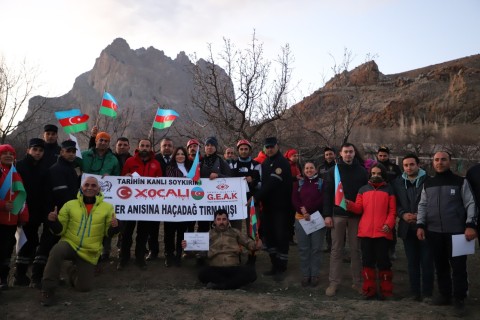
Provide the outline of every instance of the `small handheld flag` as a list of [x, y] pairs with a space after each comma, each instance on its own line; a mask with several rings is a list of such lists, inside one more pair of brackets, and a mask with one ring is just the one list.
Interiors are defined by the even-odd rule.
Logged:
[[162, 109], [158, 108], [155, 119], [153, 125], [154, 128], [159, 129], [163, 129], [167, 128], [171, 126], [173, 122], [180, 115], [175, 111], [174, 110]]
[[338, 165], [335, 165], [334, 177], [335, 183], [335, 205], [340, 207], [346, 210], [347, 206], [345, 196], [343, 191], [343, 187], [340, 176]]
[[83, 131], [87, 130], [88, 126], [87, 122], [90, 116], [81, 113], [80, 109], [73, 109], [71, 110], [61, 111], [55, 112], [55, 116], [59, 121], [60, 125], [64, 128], [65, 132], [69, 134]]
[[108, 92], [104, 92], [102, 101], [99, 113], [104, 115], [107, 116], [115, 118], [117, 117], [117, 114], [118, 104], [114, 97], [109, 93]]
[[196, 182], [200, 179], [200, 173], [199, 156], [199, 152], [197, 149], [196, 155], [191, 168], [187, 175], [187, 178], [191, 179]]
[[251, 238], [255, 240], [256, 240], [257, 236], [257, 217], [254, 202], [253, 198], [251, 201], [249, 213], [250, 221], [250, 228], [249, 233]]
[[19, 214], [25, 203], [26, 199], [26, 192], [22, 181], [20, 176], [16, 170], [15, 166], [12, 165], [0, 188], [0, 199], [7, 201], [9, 200], [13, 200], [13, 208], [11, 211], [12, 214], [17, 215]]

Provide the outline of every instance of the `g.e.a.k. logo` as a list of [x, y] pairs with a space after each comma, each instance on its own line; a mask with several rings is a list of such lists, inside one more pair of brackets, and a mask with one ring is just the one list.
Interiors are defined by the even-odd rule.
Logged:
[[191, 191], [191, 195], [194, 200], [199, 200], [203, 199], [203, 198], [205, 194], [204, 190], [200, 187], [196, 186], [198, 187], [194, 187]]

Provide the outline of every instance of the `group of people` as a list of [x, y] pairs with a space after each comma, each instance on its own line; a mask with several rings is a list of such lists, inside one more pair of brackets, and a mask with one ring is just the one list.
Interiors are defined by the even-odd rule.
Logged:
[[[301, 285], [317, 287], [320, 282], [321, 253], [325, 239], [330, 253], [329, 284], [324, 294], [334, 296], [339, 289], [342, 278], [342, 265], [345, 258], [345, 242], [348, 241], [353, 290], [367, 298], [387, 299], [393, 295], [392, 272], [398, 221], [398, 236], [403, 240], [407, 259], [412, 299], [419, 301], [427, 299], [438, 305], [453, 303], [459, 312], [463, 311], [467, 289], [466, 256], [451, 257], [451, 234], [464, 234], [467, 242], [477, 237], [477, 204], [480, 197], [480, 165], [473, 166], [465, 178], [455, 175], [450, 169], [451, 155], [441, 150], [433, 156], [434, 177], [428, 177], [416, 155], [408, 154], [402, 160], [403, 173], [389, 158], [390, 150], [384, 146], [378, 150], [375, 161], [362, 161], [354, 144], [346, 143], [341, 146], [338, 156], [330, 146], [324, 149], [324, 163], [318, 166], [313, 161], [305, 161], [300, 168], [298, 151], [292, 149], [282, 154], [276, 137], [265, 138], [259, 157], [253, 158], [253, 145], [247, 140], [239, 140], [234, 148], [226, 148], [224, 156], [220, 156], [218, 141], [212, 136], [204, 140], [204, 151], [200, 158], [200, 177], [210, 179], [230, 177], [244, 177], [249, 185], [247, 199], [255, 204], [260, 219], [258, 237], [251, 238], [248, 217], [245, 222], [247, 231], [243, 230], [243, 220], [230, 220], [226, 210], [217, 210], [213, 221], [163, 222], [165, 266], [181, 266], [186, 245], [184, 232], [210, 232], [210, 251], [196, 253], [197, 265], [202, 267], [198, 278], [211, 289], [234, 289], [256, 280], [256, 251], [262, 248], [269, 254], [271, 268], [263, 274], [281, 282], [288, 267], [289, 249], [295, 233], [300, 260]], [[95, 267], [99, 261], [110, 259], [113, 235], [119, 233], [117, 244], [119, 251], [117, 271], [128, 267], [135, 228], [136, 234], [134, 254], [136, 266], [145, 270], [148, 261], [159, 259], [159, 221], [117, 221], [111, 204], [104, 201], [97, 179], [87, 174], [123, 176], [135, 174], [147, 177], [186, 177], [201, 145], [197, 139], [190, 139], [185, 146], [176, 147], [170, 138], [161, 139], [159, 152], [155, 155], [150, 139], [140, 139], [134, 153], [130, 155], [130, 142], [125, 136], [116, 140], [114, 151], [110, 150], [111, 136], [106, 132], [99, 132], [94, 126], [88, 150], [82, 152], [82, 159], [76, 157], [77, 143], [67, 140], [58, 145], [58, 127], [46, 124], [43, 139], [35, 138], [30, 140], [25, 158], [17, 162], [16, 167], [27, 192], [26, 204], [18, 214], [11, 213], [15, 194], [0, 202], [0, 285], [6, 289], [17, 225], [22, 226], [28, 240], [16, 257], [13, 284], [42, 289], [42, 301], [46, 306], [52, 303], [63, 260], [72, 260], [73, 264], [68, 270], [71, 284], [82, 291], [92, 289]], [[0, 145], [1, 186], [5, 180], [16, 158], [15, 150], [9, 145]], [[300, 220], [309, 221], [318, 212], [326, 227], [307, 234]], [[437, 274], [439, 296], [432, 300], [434, 269]], [[248, 254], [246, 263], [241, 262], [239, 246], [246, 247]], [[26, 274], [32, 263], [31, 278]], [[43, 223], [43, 231], [39, 238], [38, 231]], [[87, 177], [81, 182], [80, 177], [82, 173]]]

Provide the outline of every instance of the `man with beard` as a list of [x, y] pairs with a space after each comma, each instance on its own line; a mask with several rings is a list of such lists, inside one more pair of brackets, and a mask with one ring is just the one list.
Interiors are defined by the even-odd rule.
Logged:
[[449, 153], [444, 151], [434, 153], [433, 166], [436, 174], [425, 182], [418, 208], [417, 223], [417, 236], [419, 240], [426, 240], [431, 250], [433, 256], [437, 277], [439, 296], [432, 301], [433, 305], [447, 305], [451, 303], [452, 292], [453, 294], [455, 311], [458, 316], [463, 316], [465, 312], [464, 300], [467, 295], [468, 288], [467, 259], [466, 255], [452, 257], [452, 235], [463, 234], [467, 241], [473, 241], [477, 236], [476, 230], [477, 224], [477, 208], [468, 181], [464, 178], [454, 174], [450, 169], [451, 157]]
[[[111, 138], [109, 134], [105, 132], [99, 132], [95, 137], [95, 147], [93, 147], [88, 150], [82, 152], [82, 172], [99, 175], [105, 175], [120, 176], [120, 165], [117, 158], [109, 147]], [[111, 244], [111, 238], [105, 238], [103, 244], [103, 252], [101, 256], [101, 261], [106, 261], [110, 258]]]
[[[130, 249], [133, 242], [132, 237], [135, 226], [137, 227], [135, 251], [135, 263], [141, 270], [146, 269], [146, 265], [145, 258], [146, 250], [145, 250], [148, 238], [148, 233], [153, 222], [147, 221], [121, 221], [122, 238], [120, 260], [117, 266], [117, 270], [122, 270], [130, 260]], [[127, 160], [122, 171], [122, 175], [131, 176], [135, 173], [145, 177], [162, 177], [162, 171], [160, 163], [156, 160], [152, 148], [151, 140], [146, 139], [140, 139], [137, 150], [135, 150], [135, 155]]]
[[[251, 251], [259, 250], [262, 246], [261, 240], [254, 241], [238, 230], [231, 227], [227, 211], [224, 209], [219, 209], [214, 214], [214, 224], [209, 233], [209, 249], [208, 254], [209, 262], [209, 266], [204, 267], [200, 272], [198, 277], [201, 282], [206, 284], [208, 289], [215, 289], [219, 290], [232, 289], [236, 289], [255, 281], [257, 277], [254, 266], [241, 266], [239, 263], [239, 247], [243, 246]], [[188, 245], [187, 240], [182, 240], [182, 248], [185, 249]]]
[[[155, 155], [155, 159], [160, 163], [163, 175], [165, 175], [167, 166], [172, 159], [172, 154], [174, 149], [174, 145], [172, 140], [168, 138], [163, 138], [160, 143], [160, 152]], [[154, 260], [158, 259], [159, 249], [159, 242], [158, 240], [159, 236], [160, 222], [152, 221], [151, 224], [151, 230], [149, 230], [148, 241], [149, 252], [146, 258], [147, 261]], [[166, 255], [166, 264], [170, 264], [167, 261], [171, 262]], [[164, 226], [165, 229], [165, 223]]]
[[[352, 289], [361, 294], [362, 290], [361, 264], [360, 245], [357, 235], [358, 233], [359, 217], [353, 213], [341, 207], [335, 203], [336, 189], [335, 191], [336, 168], [334, 167], [327, 172], [326, 179], [326, 186], [324, 200], [324, 215], [327, 217], [333, 217], [333, 226], [327, 226], [332, 227], [332, 245], [330, 261], [329, 285], [326, 290], [326, 296], [334, 296], [341, 282], [343, 272], [342, 268], [343, 250], [346, 232], [348, 237], [351, 259], [352, 285]], [[338, 171], [343, 188], [343, 193], [346, 200], [354, 201], [360, 188], [368, 183], [368, 176], [366, 170], [356, 158], [355, 146], [350, 143], [344, 143], [340, 149], [340, 154], [341, 158], [337, 163]]]
[[[332, 148], [328, 146], [324, 148], [324, 162], [319, 166], [318, 171], [319, 174], [321, 178], [325, 180], [326, 176], [326, 174], [331, 168], [335, 166], [336, 162], [335, 161], [335, 150]], [[331, 228], [327, 228], [326, 233], [326, 238], [327, 248], [323, 251], [326, 252], [331, 252], [332, 243], [331, 234]]]
[[283, 156], [279, 150], [278, 142], [276, 137], [270, 137], [265, 139], [264, 148], [267, 158], [262, 164], [262, 173], [261, 188], [254, 195], [254, 200], [262, 202], [263, 208], [263, 214], [262, 229], [265, 237], [267, 250], [269, 254], [271, 262], [271, 270], [264, 273], [264, 275], [273, 276], [275, 281], [282, 281], [287, 268], [288, 261], [290, 221], [290, 215], [292, 191], [293, 186], [290, 166], [287, 159]]
[[407, 258], [410, 287], [413, 301], [430, 300], [432, 295], [434, 280], [434, 270], [433, 259], [430, 250], [425, 242], [418, 240], [416, 235], [417, 227], [416, 223], [417, 219], [418, 206], [423, 188], [424, 183], [428, 178], [426, 172], [419, 167], [420, 160], [415, 154], [408, 154], [402, 159], [402, 163], [404, 171], [403, 175], [397, 178], [393, 184], [395, 191], [397, 202], [397, 214], [400, 220], [398, 226], [398, 236], [403, 239], [405, 253]]
[[44, 148], [45, 144], [44, 140], [38, 138], [34, 138], [29, 140], [29, 144], [25, 158], [21, 160], [17, 163], [17, 172], [21, 175], [27, 195], [26, 201], [29, 209], [29, 221], [23, 228], [27, 241], [22, 247], [18, 253], [16, 259], [16, 264], [14, 285], [19, 286], [27, 286], [31, 283], [27, 275], [28, 266], [32, 262], [35, 255], [35, 251], [39, 243], [38, 231], [46, 216], [44, 205], [44, 197], [45, 181], [48, 168], [46, 167], [44, 159]]

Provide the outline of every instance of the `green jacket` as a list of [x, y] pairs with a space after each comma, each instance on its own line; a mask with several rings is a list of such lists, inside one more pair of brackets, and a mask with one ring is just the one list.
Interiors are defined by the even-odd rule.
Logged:
[[101, 254], [103, 238], [108, 235], [108, 230], [111, 225], [112, 218], [115, 216], [113, 207], [110, 203], [104, 202], [102, 193], [96, 196], [96, 201], [89, 215], [87, 214], [87, 210], [83, 201], [83, 196], [80, 191], [77, 195], [77, 199], [68, 201], [61, 209], [58, 216], [58, 221], [62, 224], [61, 241], [66, 241], [77, 253], [81, 258], [90, 263], [96, 265]]
[[120, 167], [118, 160], [111, 150], [109, 149], [102, 159], [96, 154], [95, 147], [90, 149], [82, 152], [82, 159], [83, 157], [82, 166], [82, 170], [84, 173], [88, 173], [100, 175], [104, 175], [105, 174], [115, 176], [119, 176], [121, 172]]

